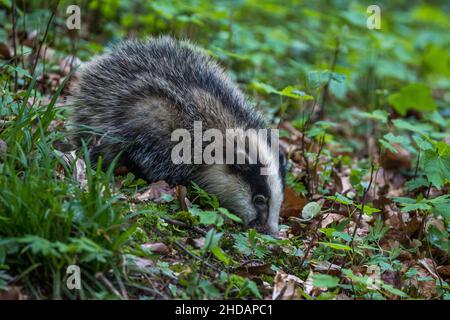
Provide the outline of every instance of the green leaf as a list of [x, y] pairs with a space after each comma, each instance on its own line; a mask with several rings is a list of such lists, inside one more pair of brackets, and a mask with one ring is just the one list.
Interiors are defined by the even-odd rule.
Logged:
[[425, 174], [430, 182], [437, 188], [441, 188], [450, 178], [450, 156], [446, 155], [440, 155], [434, 151], [430, 150], [425, 150], [423, 157], [423, 165]]
[[415, 178], [417, 179], [410, 180], [405, 183], [405, 187], [408, 192], [411, 191], [415, 190], [421, 187], [427, 187], [429, 183], [428, 182], [425, 178]]
[[382, 139], [379, 139], [380, 144], [387, 149], [393, 153], [398, 153], [397, 149], [388, 142]]
[[401, 212], [408, 212], [418, 210], [427, 211], [431, 209], [431, 206], [425, 203], [416, 203], [414, 204], [409, 204], [404, 206], [401, 210]]
[[362, 117], [379, 121], [385, 124], [387, 123], [388, 118], [389, 114], [384, 110], [374, 110], [374, 111], [370, 113], [366, 112], [358, 112], [358, 115]]
[[211, 249], [211, 251], [217, 259], [218, 259], [224, 263], [224, 264], [229, 265], [229, 264], [231, 260], [230, 258], [220, 247], [216, 246]]
[[417, 201], [415, 199], [404, 197], [394, 197], [391, 199], [395, 202], [402, 204], [415, 204]]
[[340, 250], [348, 251], [352, 251], [352, 248], [350, 246], [337, 243], [325, 242], [320, 242], [318, 243], [329, 247], [333, 249]]
[[433, 149], [433, 145], [425, 139], [423, 138], [419, 135], [414, 135], [413, 138], [417, 145], [421, 150], [431, 150]]
[[[370, 215], [377, 212], [380, 212], [380, 209], [375, 208], [370, 206], [366, 204], [365, 203], [363, 210], [364, 213], [368, 215]], [[362, 205], [360, 204], [355, 204], [355, 207], [359, 209], [363, 208], [362, 207]]]
[[399, 92], [392, 94], [388, 97], [388, 101], [394, 108], [397, 112], [403, 116], [405, 116], [408, 110], [413, 109], [420, 111], [434, 111], [436, 108], [436, 104], [433, 99], [431, 95], [431, 89], [427, 86], [423, 84], [417, 83], [413, 83], [415, 84], [410, 84], [401, 88]]
[[314, 97], [305, 93], [305, 92], [298, 89], [292, 86], [289, 86], [278, 92], [277, 93], [283, 96], [285, 96], [296, 99], [302, 100], [312, 100], [315, 98]]
[[213, 228], [209, 230], [205, 237], [204, 245], [202, 249], [204, 253], [211, 250], [216, 247], [218, 247], [219, 242], [223, 234], [221, 233], [217, 233], [215, 229]]
[[336, 231], [332, 233], [332, 236], [340, 238], [347, 242], [350, 242], [352, 239], [351, 235], [347, 234], [349, 233]]
[[321, 209], [321, 205], [319, 203], [315, 202], [310, 202], [304, 206], [302, 210], [302, 218], [305, 219], [309, 220], [315, 217], [319, 213]]
[[202, 210], [196, 206], [192, 206], [189, 210], [190, 213], [194, 216], [199, 218], [200, 225], [201, 224], [208, 225], [212, 225], [214, 224], [218, 226], [222, 226], [223, 222], [223, 219], [217, 212], [213, 211], [208, 211]]
[[290, 86], [286, 87], [280, 91], [268, 84], [263, 83], [255, 81], [254, 81], [250, 84], [250, 88], [257, 90], [257, 91], [269, 94], [275, 94], [300, 100], [313, 100], [314, 98], [313, 96], [309, 95], [297, 88], [293, 86]]
[[425, 134], [425, 132], [429, 132], [433, 129], [429, 124], [425, 123], [414, 122], [414, 123], [410, 121], [409, 122], [402, 119], [396, 119], [392, 121], [395, 127], [399, 129], [402, 129], [411, 131], [416, 132], [421, 134]]
[[381, 286], [383, 289], [391, 293], [392, 294], [397, 295], [401, 297], [407, 298], [408, 296], [407, 294], [398, 289], [397, 289], [391, 285], [384, 283], [382, 283]]
[[239, 217], [231, 213], [225, 208], [219, 207], [217, 210], [222, 214], [233, 221], [240, 223], [242, 223], [242, 219]]
[[313, 286], [321, 288], [332, 288], [336, 287], [339, 283], [339, 278], [325, 274], [313, 274]]

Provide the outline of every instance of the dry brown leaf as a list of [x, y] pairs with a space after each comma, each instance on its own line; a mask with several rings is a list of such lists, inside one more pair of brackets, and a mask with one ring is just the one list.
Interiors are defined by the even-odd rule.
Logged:
[[304, 284], [304, 291], [309, 295], [311, 295], [313, 292], [314, 289], [313, 278], [314, 273], [311, 270]]
[[81, 184], [79, 185], [83, 188], [87, 188], [86, 168], [86, 164], [84, 160], [79, 158], [77, 158], [76, 153], [75, 151], [70, 151], [72, 152], [64, 153], [62, 157], [68, 167], [72, 166], [72, 164], [75, 160], [75, 164], [73, 174], [73, 178]]
[[36, 42], [37, 41], [35, 41], [38, 34], [38, 32], [37, 30], [27, 31], [26, 33], [22, 40], [22, 43], [27, 46], [32, 48], [35, 46]]
[[276, 275], [274, 279], [274, 286], [272, 294], [272, 300], [301, 300], [301, 295], [298, 289], [304, 283], [301, 279], [295, 276], [287, 274], [281, 270], [279, 270]]
[[205, 242], [205, 238], [204, 237], [200, 237], [198, 238], [189, 238], [186, 240], [187, 244], [191, 245], [196, 248], [199, 249], [204, 247]]
[[450, 277], [450, 265], [441, 265], [443, 266], [438, 266], [437, 269], [438, 273], [441, 275], [445, 276]]
[[175, 188], [171, 188], [167, 183], [167, 182], [161, 180], [151, 184], [149, 186], [144, 192], [138, 193], [135, 195], [134, 200], [140, 202], [149, 201], [158, 202], [156, 203], [164, 202], [163, 195], [166, 194], [173, 196], [175, 196]]
[[136, 267], [141, 270], [144, 270], [148, 268], [154, 267], [155, 263], [151, 260], [132, 255], [127, 255], [125, 261], [129, 264]]
[[380, 161], [380, 165], [384, 168], [390, 170], [403, 168], [407, 169], [411, 167], [411, 156], [410, 152], [398, 144], [392, 144], [397, 151], [397, 154], [387, 149], [381, 154]]
[[191, 206], [192, 205], [188, 199], [187, 196], [187, 191], [186, 187], [181, 185], [177, 185], [176, 188], [176, 193], [177, 197], [180, 202], [182, 210], [187, 212]]
[[140, 246], [144, 249], [150, 250], [152, 253], [161, 254], [168, 254], [170, 251], [169, 247], [168, 247], [163, 243], [145, 243], [147, 244], [143, 244]]
[[438, 278], [438, 276], [435, 272], [434, 268], [434, 264], [432, 260], [428, 258], [418, 259], [419, 264], [423, 266], [430, 274], [430, 275], [436, 279]]
[[320, 223], [321, 228], [325, 228], [334, 222], [338, 222], [345, 218], [344, 216], [340, 214], [330, 213], [331, 214], [327, 214], [325, 218], [321, 221], [321, 225]]
[[0, 42], [0, 57], [4, 58], [5, 59], [11, 59], [13, 56], [13, 51], [11, 47], [6, 43], [2, 42]]
[[283, 217], [299, 217], [303, 208], [306, 204], [307, 203], [307, 199], [298, 195], [292, 188], [286, 186], [285, 191], [284, 200], [281, 209], [280, 216]]
[[[430, 260], [426, 258], [419, 260], [419, 263], [415, 264], [414, 267], [417, 271], [417, 276], [409, 279], [405, 281], [406, 285], [414, 287], [418, 290], [419, 295], [424, 298], [431, 299], [435, 298], [437, 296], [436, 287], [436, 282], [435, 280], [437, 276], [435, 274], [431, 269], [430, 264], [429, 266]], [[425, 278], [430, 277], [435, 278], [432, 280], [419, 281], [418, 278]]]
[[341, 272], [341, 267], [335, 264], [333, 264], [328, 261], [322, 261], [315, 264], [314, 269], [315, 271], [319, 271], [321, 273], [326, 273], [332, 275], [339, 275]]
[[446, 231], [446, 228], [443, 220], [430, 215], [426, 220], [424, 225], [424, 229], [427, 234], [428, 234], [429, 229], [432, 225], [433, 226], [439, 230], [439, 231], [444, 232]]
[[267, 263], [251, 262], [243, 264], [235, 269], [237, 274], [242, 276], [253, 275], [261, 275], [259, 274], [273, 275], [274, 271], [271, 269], [271, 265]]
[[8, 289], [6, 290], [0, 291], [0, 300], [25, 300], [26, 298], [24, 294], [23, 294], [21, 290], [22, 288], [18, 286], [11, 286], [13, 287], [8, 287]]

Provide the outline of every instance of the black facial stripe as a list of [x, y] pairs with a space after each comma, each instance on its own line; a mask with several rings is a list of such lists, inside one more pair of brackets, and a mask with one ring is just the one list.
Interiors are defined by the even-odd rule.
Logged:
[[268, 206], [258, 207], [253, 204], [253, 198], [257, 195], [263, 195], [266, 199], [270, 199], [270, 187], [267, 182], [267, 176], [261, 174], [261, 170], [262, 166], [259, 164], [245, 164], [241, 165], [234, 165], [228, 166], [232, 174], [236, 174], [250, 186], [251, 190], [252, 203], [257, 213], [256, 221], [260, 225], [264, 225], [268, 218]]
[[244, 164], [240, 165], [233, 165], [229, 166], [232, 174], [236, 174], [243, 180], [251, 187], [252, 197], [258, 194], [265, 196], [268, 200], [270, 197], [270, 187], [267, 183], [267, 176], [261, 174], [261, 170], [262, 166], [259, 164]]

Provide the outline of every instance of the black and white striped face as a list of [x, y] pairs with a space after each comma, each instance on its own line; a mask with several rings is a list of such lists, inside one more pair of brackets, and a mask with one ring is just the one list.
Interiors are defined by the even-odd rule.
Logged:
[[[259, 156], [256, 164], [216, 164], [206, 167], [197, 178], [197, 183], [205, 188], [206, 191], [217, 195], [222, 206], [227, 208], [243, 220], [245, 227], [250, 228], [254, 228], [260, 232], [274, 235], [278, 235], [279, 216], [284, 194], [284, 177], [285, 161], [283, 156], [277, 152], [276, 154], [271, 150], [266, 141], [258, 140]], [[263, 168], [270, 168], [270, 174], [264, 174]]]
[[[243, 184], [248, 186], [246, 193], [247, 199], [244, 200], [245, 206], [245, 213], [244, 220], [247, 227], [254, 228], [260, 232], [276, 235], [278, 232], [279, 216], [284, 194], [284, 172], [280, 162], [280, 166], [276, 173], [269, 175], [261, 175], [260, 171], [261, 165], [237, 165], [228, 167], [231, 173], [237, 180], [241, 180]], [[235, 203], [235, 206], [244, 207], [244, 205]], [[230, 208], [234, 205], [230, 203]]]

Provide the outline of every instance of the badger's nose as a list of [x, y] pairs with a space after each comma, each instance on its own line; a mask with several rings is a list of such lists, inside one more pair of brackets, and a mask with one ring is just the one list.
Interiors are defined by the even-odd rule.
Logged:
[[271, 235], [276, 235], [268, 228], [267, 224], [263, 224], [258, 221], [258, 219], [255, 219], [248, 224], [248, 228], [252, 228], [259, 232], [259, 233]]

